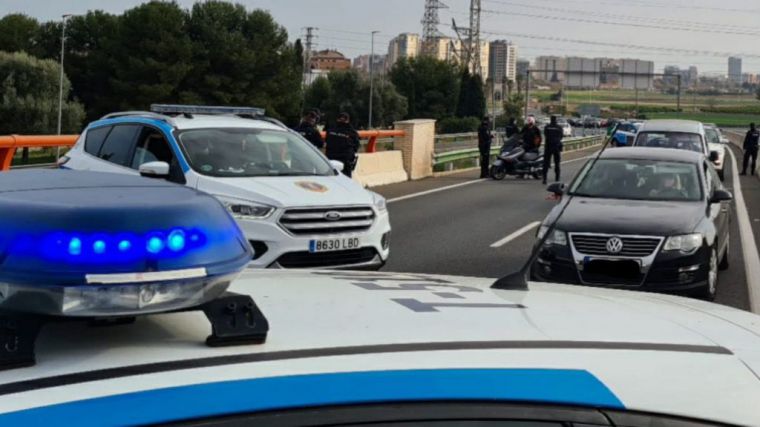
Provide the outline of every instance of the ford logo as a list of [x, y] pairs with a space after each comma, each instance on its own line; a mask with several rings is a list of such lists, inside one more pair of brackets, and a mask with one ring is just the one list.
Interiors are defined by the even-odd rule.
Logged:
[[608, 253], [613, 254], [619, 254], [623, 249], [623, 243], [621, 239], [617, 237], [612, 237], [607, 241], [606, 245], [606, 249]]
[[328, 221], [337, 221], [341, 219], [342, 217], [341, 213], [337, 211], [329, 211], [324, 214], [324, 219]]

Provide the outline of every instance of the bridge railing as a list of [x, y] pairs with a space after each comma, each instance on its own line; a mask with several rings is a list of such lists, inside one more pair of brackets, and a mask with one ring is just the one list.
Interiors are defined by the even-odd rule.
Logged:
[[[438, 152], [434, 155], [434, 166], [439, 170], [443, 165], [445, 170], [454, 170], [453, 166], [455, 162], [467, 160], [477, 161], [479, 158], [479, 152], [478, 148], [468, 148], [466, 149], [454, 150], [450, 151]], [[568, 138], [563, 141], [564, 151], [569, 152], [591, 147], [602, 144], [604, 140], [604, 135], [594, 135], [596, 136]], [[499, 154], [501, 148], [501, 144], [497, 144], [491, 150], [491, 156]]]
[[32, 136], [11, 135], [7, 136], [0, 136], [0, 171], [5, 171], [11, 168], [14, 156], [18, 148], [41, 148], [72, 147], [78, 138], [78, 135], [38, 135]]

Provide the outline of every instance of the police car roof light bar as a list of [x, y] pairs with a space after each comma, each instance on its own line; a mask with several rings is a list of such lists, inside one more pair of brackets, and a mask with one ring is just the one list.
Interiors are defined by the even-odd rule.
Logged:
[[192, 114], [221, 115], [237, 115], [264, 116], [266, 110], [261, 108], [251, 107], [237, 107], [215, 106], [183, 105], [169, 104], [152, 104], [150, 109], [152, 113], [171, 114]]

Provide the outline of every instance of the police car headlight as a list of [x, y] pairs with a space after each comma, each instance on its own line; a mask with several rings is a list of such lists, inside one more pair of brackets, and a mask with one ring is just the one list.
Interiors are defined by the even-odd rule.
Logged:
[[686, 254], [695, 252], [702, 244], [704, 237], [701, 233], [695, 233], [686, 235], [672, 236], [668, 238], [664, 246], [663, 250], [668, 251], [679, 251]]
[[275, 211], [274, 207], [268, 205], [222, 196], [217, 195], [217, 197], [227, 208], [234, 217], [238, 219], [266, 219]]
[[387, 202], [385, 198], [379, 194], [374, 192], [370, 192], [372, 195], [373, 199], [373, 203], [376, 209], [381, 212], [387, 210]]

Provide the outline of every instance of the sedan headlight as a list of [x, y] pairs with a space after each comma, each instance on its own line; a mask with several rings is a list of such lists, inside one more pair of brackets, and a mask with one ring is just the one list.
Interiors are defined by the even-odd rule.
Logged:
[[239, 219], [263, 219], [267, 218], [275, 211], [274, 207], [264, 204], [217, 195], [216, 197], [224, 204], [231, 213], [234, 218]]
[[372, 194], [373, 200], [373, 204], [377, 210], [382, 212], [383, 211], [387, 210], [387, 202], [385, 198], [379, 194], [374, 192], [369, 192]]
[[666, 242], [664, 248], [665, 251], [679, 251], [683, 253], [691, 253], [697, 250], [702, 244], [704, 236], [700, 233], [686, 235], [674, 236], [669, 237]]
[[[555, 229], [552, 233], [546, 240], [543, 244], [548, 245], [567, 246], [567, 234], [563, 231]], [[543, 238], [548, 230], [549, 226], [544, 226], [542, 225], [539, 229], [537, 236], [539, 240]]]

